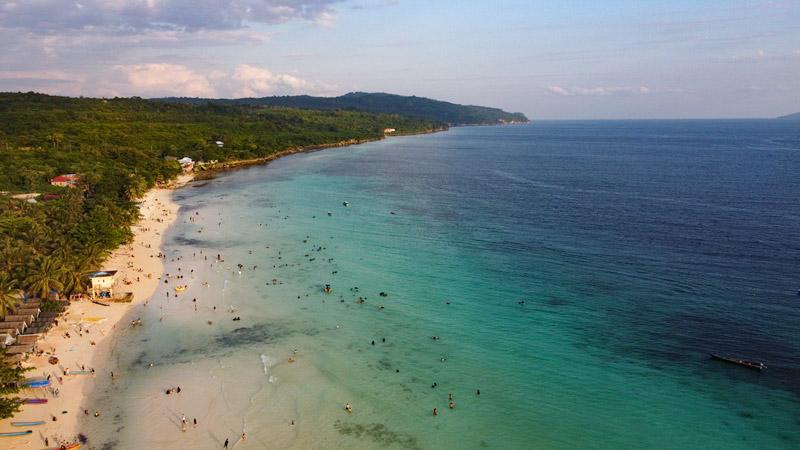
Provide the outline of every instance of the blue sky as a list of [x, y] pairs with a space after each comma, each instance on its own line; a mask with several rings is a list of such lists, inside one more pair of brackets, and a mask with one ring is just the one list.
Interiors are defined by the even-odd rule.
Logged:
[[0, 5], [0, 90], [93, 96], [152, 96], [175, 95], [225, 97], [296, 94], [337, 95], [351, 91], [377, 91], [424, 96], [456, 102], [487, 105], [527, 113], [532, 119], [621, 118], [770, 117], [800, 110], [800, 0], [759, 0], [633, 1], [619, 0], [575, 1], [251, 0], [45, 0], [3, 1]]

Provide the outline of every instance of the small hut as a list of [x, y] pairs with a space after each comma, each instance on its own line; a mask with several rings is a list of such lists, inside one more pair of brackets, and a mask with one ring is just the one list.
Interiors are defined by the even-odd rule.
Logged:
[[116, 283], [116, 278], [117, 270], [110, 270], [108, 271], [100, 271], [89, 274], [88, 277], [91, 283], [91, 293], [92, 299], [96, 299], [97, 297], [104, 298], [112, 298], [114, 294], [113, 290]]

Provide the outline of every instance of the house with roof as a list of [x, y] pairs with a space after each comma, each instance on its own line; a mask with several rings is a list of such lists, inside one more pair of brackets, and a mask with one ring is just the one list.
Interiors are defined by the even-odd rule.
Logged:
[[73, 188], [77, 186], [77, 182], [80, 180], [77, 174], [63, 174], [55, 177], [50, 180], [50, 184], [54, 186], [67, 187]]
[[186, 157], [181, 158], [178, 162], [181, 166], [183, 170], [183, 172], [187, 173], [192, 171], [194, 167], [194, 162], [191, 158], [184, 156]]

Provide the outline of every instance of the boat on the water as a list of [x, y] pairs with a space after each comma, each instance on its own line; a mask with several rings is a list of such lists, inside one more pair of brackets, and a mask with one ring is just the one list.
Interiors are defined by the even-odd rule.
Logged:
[[12, 432], [6, 432], [0, 433], [0, 437], [10, 437], [23, 436], [28, 435], [33, 433], [33, 431], [31, 430], [24, 430], [26, 431]]
[[181, 292], [186, 290], [188, 286], [186, 285], [179, 285], [181, 286], [177, 286], [174, 288], [176, 292]]
[[46, 423], [46, 421], [28, 421], [26, 422], [11, 422], [12, 427], [13, 426], [19, 427], [26, 426], [35, 426], [42, 425]]
[[762, 370], [767, 367], [764, 363], [751, 361], [730, 357], [723, 356], [711, 353], [710, 352], [709, 356], [713, 359], [722, 361], [743, 366], [749, 368], [758, 370]]

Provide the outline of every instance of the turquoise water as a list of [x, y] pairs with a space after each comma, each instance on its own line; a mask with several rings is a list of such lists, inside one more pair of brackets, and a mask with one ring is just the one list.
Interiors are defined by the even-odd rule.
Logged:
[[[797, 448], [800, 444], [800, 297], [796, 297], [800, 208], [800, 136], [795, 128], [766, 121], [690, 122], [553, 122], [514, 127], [459, 128], [440, 134], [398, 138], [353, 147], [292, 156], [269, 165], [232, 172], [176, 192], [182, 215], [167, 237], [167, 272], [186, 277], [168, 282], [140, 312], [144, 326], [124, 331], [117, 341], [116, 366], [122, 378], [94, 398], [109, 408], [108, 418], [88, 424], [90, 443], [125, 448], [137, 446], [219, 448], [226, 437], [243, 448]], [[709, 361], [711, 351], [765, 361], [770, 367], [762, 373]], [[180, 414], [200, 418], [200, 429], [180, 432]], [[162, 390], [177, 384], [184, 392], [167, 398]], [[191, 287], [176, 299], [172, 286], [186, 283]], [[456, 407], [448, 409], [448, 394], [452, 394]], [[236, 442], [244, 429], [249, 440]]]

